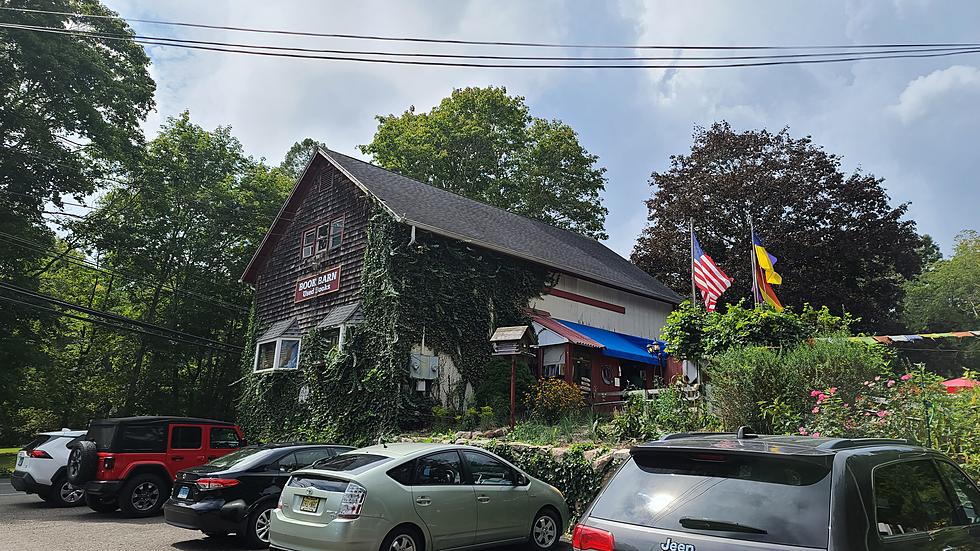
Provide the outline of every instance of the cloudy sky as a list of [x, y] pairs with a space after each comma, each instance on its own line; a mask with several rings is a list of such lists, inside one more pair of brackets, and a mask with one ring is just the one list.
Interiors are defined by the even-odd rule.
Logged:
[[[667, 167], [670, 155], [688, 151], [693, 127], [726, 118], [736, 129], [789, 127], [794, 135], [811, 135], [828, 150], [842, 155], [847, 170], [858, 168], [884, 178], [894, 203], [909, 202], [920, 232], [932, 234], [949, 254], [955, 234], [966, 228], [980, 229], [980, 162], [980, 54], [942, 58], [817, 65], [705, 70], [526, 70], [404, 67], [332, 61], [271, 58], [150, 47], [152, 74], [157, 83], [157, 108], [145, 125], [151, 134], [165, 118], [188, 108], [194, 121], [204, 126], [230, 125], [250, 153], [277, 163], [291, 143], [308, 136], [324, 141], [333, 149], [360, 157], [355, 146], [371, 141], [377, 114], [400, 113], [411, 105], [426, 111], [457, 86], [505, 85], [510, 93], [525, 96], [534, 116], [562, 119], [578, 132], [583, 143], [607, 169], [608, 245], [625, 256], [645, 223], [649, 173]], [[578, 43], [717, 45], [794, 45], [979, 41], [980, 2], [913, 0], [791, 2], [785, 1], [644, 2], [629, 0], [601, 2], [519, 1], [285, 1], [105, 0], [111, 8], [128, 17], [319, 32], [479, 40]], [[181, 29], [134, 23], [139, 34], [211, 40], [329, 48], [379, 48], [376, 43]], [[433, 51], [433, 46], [387, 44], [379, 46], [389, 50]], [[476, 52], [459, 46], [453, 52]]]

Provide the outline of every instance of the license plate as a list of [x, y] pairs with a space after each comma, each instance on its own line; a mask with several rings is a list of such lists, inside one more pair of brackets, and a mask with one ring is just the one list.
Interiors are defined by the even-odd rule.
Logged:
[[319, 498], [308, 496], [303, 496], [300, 503], [300, 511], [307, 512], [316, 512], [318, 508]]
[[177, 497], [180, 499], [184, 499], [188, 497], [190, 488], [187, 486], [183, 486], [179, 489]]

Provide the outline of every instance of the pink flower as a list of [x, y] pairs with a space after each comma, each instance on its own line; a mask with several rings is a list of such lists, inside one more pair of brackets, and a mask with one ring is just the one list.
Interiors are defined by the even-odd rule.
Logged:
[[815, 438], [819, 438], [820, 436], [820, 432], [815, 432], [811, 435]]
[[903, 381], [906, 381], [912, 378], [912, 374], [906, 374], [902, 376], [899, 378]]
[[817, 402], [818, 404], [823, 402], [824, 401], [828, 398], [828, 395], [821, 393], [817, 396]]
[[895, 386], [896, 382], [893, 380], [888, 380], [887, 385], [890, 388], [894, 386]]
[[876, 381], [880, 381], [881, 379], [881, 377], [880, 376], [876, 376], [874, 380]]
[[812, 390], [810, 394], [811, 397], [815, 397], [821, 394], [822, 393], [818, 390]]
[[837, 387], [831, 387], [828, 392], [829, 392], [830, 395], [834, 395], [837, 391], [838, 390]]
[[883, 419], [888, 413], [887, 411], [881, 410], [882, 411], [878, 411], [877, 414], [878, 417]]
[[804, 426], [803, 428], [802, 426], [798, 428], [800, 435], [807, 435], [807, 431]]
[[820, 412], [820, 408], [819, 406], [815, 406], [812, 410], [812, 413], [815, 414], [819, 413]]

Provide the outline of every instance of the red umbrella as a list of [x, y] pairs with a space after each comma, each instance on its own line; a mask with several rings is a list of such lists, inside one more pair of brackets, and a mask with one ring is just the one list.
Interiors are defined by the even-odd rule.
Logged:
[[961, 377], [959, 378], [949, 380], [941, 382], [947, 389], [948, 393], [954, 393], [980, 385], [977, 381]]

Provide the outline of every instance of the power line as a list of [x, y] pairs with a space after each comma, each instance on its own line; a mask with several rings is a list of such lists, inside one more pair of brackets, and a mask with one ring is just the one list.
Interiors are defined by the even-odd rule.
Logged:
[[[325, 55], [242, 49], [179, 43], [133, 38], [89, 35], [83, 32], [49, 28], [29, 28], [25, 26], [13, 24], [0, 24], [1, 27], [32, 32], [38, 32], [108, 40], [127, 40], [135, 43], [196, 50], [245, 54], [254, 56], [341, 61], [365, 63], [443, 67], [522, 69], [699, 69], [732, 68], [835, 63], [876, 60], [943, 57], [976, 53], [980, 53], [980, 48], [958, 48], [953, 51], [934, 51], [930, 53], [906, 53], [883, 55], [875, 55], [858, 52], [840, 53], [841, 57], [826, 59], [805, 59], [758, 61], [716, 64], [553, 64], [512, 64], [389, 59], [381, 59], [346, 56]], [[684, 58], [673, 58], [682, 62]]]
[[490, 41], [373, 35], [297, 31], [280, 29], [264, 29], [258, 28], [132, 18], [115, 15], [104, 15], [25, 8], [0, 7], [2, 10], [53, 15], [60, 15], [77, 18], [118, 20], [155, 25], [280, 35], [361, 40], [463, 45], [530, 47], [576, 49], [622, 49], [717, 50], [789, 50], [812, 49], [858, 49], [912, 47], [980, 47], [980, 43], [920, 43], [904, 44], [898, 43], [835, 45], [778, 45], [762, 46], [758, 45], [744, 46], [694, 45], [638, 45], [616, 44], [571, 44], [532, 42]]
[[236, 351], [243, 351], [244, 347], [221, 342], [210, 338], [196, 335], [127, 317], [121, 315], [90, 308], [69, 302], [5, 282], [0, 281], [0, 289], [6, 290], [35, 299], [42, 300], [60, 307], [65, 308], [118, 323], [127, 324], [150, 331], [158, 331], [154, 336], [169, 338], [168, 336], [175, 336], [191, 344], [199, 344], [204, 343]]
[[[771, 59], [816, 58], [840, 56], [847, 52], [819, 52], [778, 54], [723, 56], [577, 56], [534, 56], [488, 55], [382, 51], [311, 48], [210, 41], [130, 34], [100, 32], [22, 24], [2, 23], [3, 27], [23, 30], [46, 31], [97, 38], [133, 40], [151, 40], [177, 44], [201, 45], [294, 52], [414, 58], [499, 60], [516, 61], [705, 61]], [[955, 52], [967, 49], [962, 47], [942, 47], [908, 48], [866, 51], [859, 53], [863, 56], [902, 53], [945, 52]]]

